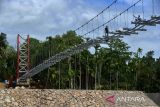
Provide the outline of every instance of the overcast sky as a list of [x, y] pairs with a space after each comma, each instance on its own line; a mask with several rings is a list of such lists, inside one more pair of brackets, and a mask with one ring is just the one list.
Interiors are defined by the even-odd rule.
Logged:
[[[7, 34], [7, 39], [11, 45], [15, 47], [16, 43], [16, 38], [17, 34], [25, 35], [29, 34], [32, 37], [36, 38], [40, 40], [44, 40], [47, 36], [53, 36], [57, 34], [62, 34], [66, 32], [68, 30], [74, 29], [78, 27], [88, 20], [93, 17], [99, 12], [112, 2], [114, 0], [0, 0], [0, 32], [3, 32]], [[124, 41], [128, 43], [131, 48], [131, 50], [136, 51], [138, 47], [143, 48], [144, 53], [150, 50], [154, 50], [155, 52], [155, 57], [159, 57], [160, 55], [160, 25], [159, 25], [155, 27], [147, 27], [147, 32], [140, 33], [138, 36], [128, 37], [124, 38]], [[151, 15], [152, 7], [151, 0], [144, 0], [144, 10], [145, 16], [149, 17]], [[118, 9], [119, 12], [122, 8], [130, 6], [132, 3], [138, 1], [136, 0], [118, 0], [119, 4], [117, 5]], [[155, 2], [155, 14], [156, 14], [160, 15], [160, 0], [154, 0]], [[114, 6], [110, 11], [110, 15], [114, 14], [115, 12]], [[127, 14], [131, 14], [130, 10]], [[98, 20], [102, 20], [100, 18], [100, 16]], [[121, 20], [123, 21], [122, 17]], [[134, 10], [137, 11], [139, 10]]]

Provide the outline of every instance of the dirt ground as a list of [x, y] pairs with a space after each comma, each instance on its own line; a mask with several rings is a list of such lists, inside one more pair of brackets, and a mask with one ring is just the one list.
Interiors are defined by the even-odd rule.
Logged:
[[0, 83], [0, 89], [4, 89], [5, 88], [5, 84], [1, 82]]
[[[142, 92], [138, 91], [127, 91], [123, 90], [119, 91], [105, 90], [64, 90], [44, 89], [26, 89], [23, 87], [16, 87], [16, 89], [1, 89], [0, 92], [0, 107], [158, 107], [158, 105], [157, 105]], [[128, 100], [127, 101], [128, 97], [133, 98], [139, 99], [137, 100]], [[143, 99], [143, 100], [141, 99], [142, 97]]]

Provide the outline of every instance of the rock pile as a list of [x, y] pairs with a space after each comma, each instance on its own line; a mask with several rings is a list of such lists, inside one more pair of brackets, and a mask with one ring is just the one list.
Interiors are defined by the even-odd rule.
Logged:
[[26, 89], [23, 87], [18, 87], [15, 89], [8, 89], [0, 90], [0, 107], [114, 107], [118, 106], [127, 107], [148, 107], [146, 106], [158, 107], [156, 104], [147, 97], [146, 96], [143, 92], [135, 91], [136, 92], [130, 91], [119, 91], [99, 90], [63, 90], [43, 89]]

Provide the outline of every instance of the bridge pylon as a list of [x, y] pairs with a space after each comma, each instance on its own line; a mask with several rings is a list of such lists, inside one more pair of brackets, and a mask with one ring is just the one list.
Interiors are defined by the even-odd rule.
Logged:
[[28, 72], [29, 72], [30, 68], [30, 39], [29, 34], [27, 37], [23, 37], [18, 34], [17, 37], [17, 68], [16, 75], [17, 81], [18, 83], [22, 83], [24, 85], [29, 83], [25, 80], [21, 81], [23, 80], [19, 81], [19, 77]]

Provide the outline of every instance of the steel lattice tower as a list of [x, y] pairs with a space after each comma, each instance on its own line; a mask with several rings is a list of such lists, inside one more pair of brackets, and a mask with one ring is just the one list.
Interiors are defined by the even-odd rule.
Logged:
[[16, 77], [18, 81], [19, 77], [28, 72], [30, 68], [30, 49], [29, 44], [30, 46], [30, 39], [28, 34], [27, 38], [24, 38], [18, 34], [17, 39], [17, 66]]

